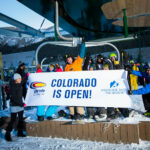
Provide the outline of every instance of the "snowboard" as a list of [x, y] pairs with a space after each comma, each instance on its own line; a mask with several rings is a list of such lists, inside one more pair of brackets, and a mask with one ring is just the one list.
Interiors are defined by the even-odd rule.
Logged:
[[99, 123], [100, 122], [110, 122], [112, 120], [110, 119], [106, 118], [108, 119], [98, 120], [96, 120], [94, 121]]
[[76, 121], [72, 121], [72, 124], [85, 124], [84, 120], [74, 120]]

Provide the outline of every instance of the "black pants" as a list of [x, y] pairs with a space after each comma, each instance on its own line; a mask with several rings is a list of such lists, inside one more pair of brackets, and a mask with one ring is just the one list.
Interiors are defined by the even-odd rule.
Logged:
[[143, 95], [142, 96], [144, 105], [145, 109], [145, 110], [150, 111], [150, 93], [147, 94]]
[[119, 110], [123, 116], [124, 117], [129, 117], [129, 109], [127, 108], [119, 108]]
[[96, 115], [106, 114], [107, 112], [105, 108], [106, 107], [100, 107], [96, 108], [95, 116]]
[[14, 126], [14, 125], [16, 122], [17, 114], [18, 116], [18, 121], [17, 130], [19, 131], [23, 131], [24, 127], [24, 122], [23, 115], [24, 111], [22, 111], [15, 113], [11, 113], [11, 120], [8, 125], [6, 129], [7, 132], [11, 132]]
[[87, 112], [88, 116], [92, 116], [97, 115], [106, 114], [107, 113], [105, 109], [105, 107], [87, 107]]
[[90, 116], [94, 116], [95, 112], [94, 113], [94, 108], [92, 107], [87, 107], [87, 111], [88, 117]]

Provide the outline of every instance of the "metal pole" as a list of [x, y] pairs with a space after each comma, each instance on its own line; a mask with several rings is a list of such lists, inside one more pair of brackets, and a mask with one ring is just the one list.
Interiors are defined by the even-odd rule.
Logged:
[[126, 13], [126, 9], [123, 9], [123, 15], [124, 29], [124, 36], [127, 37], [128, 37], [128, 26]]
[[59, 11], [58, 6], [59, 8], [58, 3], [58, 1], [56, 0], [55, 5], [55, 20], [56, 28], [56, 32], [61, 39], [69, 41], [73, 41], [73, 38], [71, 37], [65, 37], [60, 34], [59, 29]]
[[44, 62], [47, 58], [46, 57], [42, 59], [41, 64], [41, 69]]
[[117, 47], [114, 45], [110, 43], [104, 43], [104, 45], [108, 45], [114, 48], [116, 51], [118, 55], [118, 60], [120, 64], [120, 53]]
[[55, 37], [55, 41], [58, 41], [58, 35], [56, 31], [56, 24], [54, 25]]
[[39, 64], [38, 59], [38, 54], [41, 48], [46, 45], [51, 44], [51, 42], [45, 42], [38, 46], [37, 50], [36, 48], [35, 60], [36, 58], [35, 62], [36, 60], [36, 65], [38, 65]]
[[118, 57], [119, 64], [120, 62], [120, 53], [117, 47], [111, 43], [103, 42], [85, 42], [86, 47], [99, 46], [108, 45], [112, 47], [114, 48], [112, 49], [115, 49], [117, 53]]
[[[72, 47], [76, 47], [74, 46], [73, 46], [71, 42], [59, 41], [61, 42], [45, 42], [38, 46], [37, 51], [36, 49], [36, 53], [35, 56], [36, 54], [35, 59], [36, 59], [35, 62], [36, 60], [36, 65], [38, 65], [39, 64], [38, 59], [38, 54], [41, 48], [46, 45], [52, 45], [50, 44], [56, 45], [67, 46]], [[104, 42], [85, 42], [86, 47], [99, 46], [108, 45], [114, 48], [116, 51], [118, 55], [118, 60], [120, 63], [120, 53], [116, 46], [110, 43]]]

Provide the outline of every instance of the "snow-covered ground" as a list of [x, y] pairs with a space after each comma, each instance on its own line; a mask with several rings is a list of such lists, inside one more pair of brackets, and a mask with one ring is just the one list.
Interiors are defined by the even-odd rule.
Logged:
[[87, 141], [75, 140], [71, 140], [59, 138], [40, 138], [34, 137], [18, 138], [15, 136], [13, 136], [13, 142], [7, 142], [3, 139], [0, 139], [0, 150], [150, 150], [150, 142], [148, 142], [140, 141], [140, 144], [122, 144], [124, 143], [118, 144], [114, 144], [98, 142]]
[[[52, 137], [44, 138], [34, 137], [18, 138], [14, 135], [17, 133], [13, 132], [12, 133], [13, 142], [6, 142], [4, 139], [5, 130], [0, 131], [0, 150], [28, 150], [32, 149], [39, 150], [150, 150], [150, 142], [142, 141], [141, 140], [139, 144], [124, 144], [122, 143], [118, 144], [114, 144], [98, 142], [75, 140], [71, 140], [59, 138], [50, 138]], [[142, 96], [133, 96], [133, 102], [136, 112], [134, 115], [134, 117], [130, 117], [123, 119], [120, 118], [112, 121], [114, 123], [130, 123], [135, 124], [140, 122], [138, 121], [150, 121], [150, 118], [146, 118], [141, 114], [145, 111], [141, 97]], [[26, 122], [36, 122], [37, 120], [36, 111], [36, 107], [34, 107], [30, 109], [26, 109], [25, 112]], [[9, 108], [2, 111], [0, 111], [0, 116], [10, 116]], [[59, 107], [56, 113], [56, 117], [58, 115], [58, 111], [63, 109], [67, 112], [68, 110], [61, 106], [62, 107]], [[64, 118], [57, 118], [59, 119], [55, 119], [55, 121], [65, 121], [68, 119]], [[90, 119], [91, 120], [85, 119], [85, 122], [94, 122], [94, 120]]]

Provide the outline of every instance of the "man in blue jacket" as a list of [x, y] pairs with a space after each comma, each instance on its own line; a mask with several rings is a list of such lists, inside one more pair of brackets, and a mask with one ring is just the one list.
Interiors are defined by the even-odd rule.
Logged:
[[146, 112], [143, 114], [146, 116], [150, 116], [150, 67], [149, 67], [146, 72], [134, 71], [132, 71], [132, 75], [133, 74], [137, 76], [141, 77], [145, 79], [145, 85], [144, 87], [137, 90], [129, 91], [129, 94], [138, 95], [142, 95], [144, 105]]

